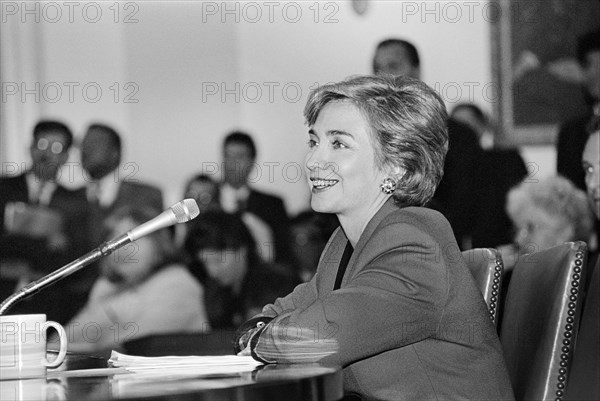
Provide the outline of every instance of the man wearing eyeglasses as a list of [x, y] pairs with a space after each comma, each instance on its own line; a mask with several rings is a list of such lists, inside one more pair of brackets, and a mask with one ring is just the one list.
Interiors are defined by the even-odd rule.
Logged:
[[[0, 247], [0, 300], [4, 299], [19, 288], [64, 265], [85, 251], [85, 233], [87, 229], [87, 204], [84, 190], [72, 191], [60, 185], [57, 181], [68, 158], [70, 148], [73, 142], [73, 136], [69, 128], [59, 121], [39, 121], [34, 128], [32, 142], [30, 146], [31, 166], [17, 175], [5, 176], [0, 178]], [[75, 278], [62, 283], [55, 288], [46, 289], [28, 300], [17, 304], [11, 309], [11, 313], [47, 313], [48, 319], [62, 322], [66, 321], [78, 306], [71, 293]]]

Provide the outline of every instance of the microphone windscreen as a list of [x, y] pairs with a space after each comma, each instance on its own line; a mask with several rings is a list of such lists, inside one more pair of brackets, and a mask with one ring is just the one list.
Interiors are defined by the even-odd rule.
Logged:
[[194, 199], [189, 198], [181, 201], [172, 206], [171, 209], [174, 212], [177, 223], [184, 223], [191, 220], [195, 218], [199, 215], [199, 207]]

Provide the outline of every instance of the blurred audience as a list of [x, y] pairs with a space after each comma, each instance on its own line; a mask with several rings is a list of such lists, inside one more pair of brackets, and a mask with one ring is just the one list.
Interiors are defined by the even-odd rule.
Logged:
[[122, 150], [122, 140], [117, 131], [107, 125], [93, 124], [88, 128], [81, 145], [81, 162], [86, 175], [86, 184], [87, 198], [92, 208], [92, 229], [90, 235], [91, 247], [97, 246], [101, 233], [102, 221], [114, 211], [123, 206], [134, 206], [138, 207], [147, 206], [159, 212], [163, 210], [162, 192], [158, 188], [139, 182], [138, 178], [134, 176], [137, 171], [129, 172], [125, 169], [121, 170]]
[[[217, 211], [221, 210], [219, 195], [219, 184], [213, 180], [210, 176], [203, 174], [196, 174], [190, 178], [186, 184], [184, 192], [184, 199], [190, 198], [195, 200], [199, 209], [200, 215], [212, 211]], [[174, 226], [175, 234], [175, 242], [178, 247], [182, 247], [188, 232], [196, 220], [193, 220], [185, 224], [178, 224]]]
[[585, 193], [577, 188], [566, 178], [559, 176], [555, 176], [536, 181], [524, 181], [508, 192], [506, 209], [513, 223], [515, 235], [513, 244], [499, 247], [502, 255], [506, 272], [512, 270], [520, 255], [540, 251], [570, 241], [576, 241], [580, 240], [589, 243], [593, 235], [594, 218], [587, 199]]
[[[531, 181], [525, 180], [508, 192], [506, 208], [514, 227], [514, 243], [502, 245], [497, 248], [500, 252], [504, 263], [504, 272], [500, 303], [501, 307], [505, 304], [513, 270], [520, 258], [527, 254], [540, 251], [571, 241], [584, 241], [588, 244], [593, 235], [593, 216], [584, 192], [575, 187], [571, 181], [561, 176], [553, 176], [537, 181]], [[498, 326], [501, 327], [501, 317]]]
[[[45, 275], [67, 263], [85, 249], [85, 241], [87, 229], [87, 206], [84, 191], [71, 191], [57, 183], [73, 142], [73, 137], [69, 128], [61, 122], [48, 120], [38, 122], [34, 128], [32, 141], [29, 149], [32, 162], [31, 168], [15, 176], [0, 177], [0, 215], [3, 219], [0, 225], [0, 299], [4, 299], [21, 287]], [[62, 282], [60, 287], [50, 287], [11, 308], [10, 313], [45, 313], [49, 319], [64, 323], [76, 311], [78, 299], [71, 291], [75, 280], [68, 278]]]
[[527, 168], [520, 154], [517, 149], [500, 146], [489, 118], [478, 106], [472, 103], [461, 103], [454, 107], [450, 116], [468, 125], [476, 132], [483, 147], [476, 184], [475, 216], [476, 216], [472, 233], [472, 244], [473, 248], [495, 247], [512, 241], [512, 224], [505, 210], [506, 195], [510, 189], [517, 184], [527, 176]]
[[[122, 139], [115, 129], [107, 125], [99, 124], [91, 124], [87, 129], [81, 144], [81, 161], [84, 172], [86, 194], [89, 206], [90, 216], [90, 229], [87, 237], [89, 250], [94, 249], [101, 243], [103, 222], [111, 213], [123, 206], [141, 207], [146, 206], [158, 212], [162, 211], [163, 207], [162, 193], [158, 188], [142, 183], [134, 176], [137, 170], [133, 164], [131, 172], [121, 166], [122, 156]], [[96, 263], [94, 265], [77, 274], [79, 285], [78, 292], [85, 294], [86, 298], [94, 282], [98, 277], [98, 269]]]
[[229, 213], [238, 213], [250, 230], [255, 242], [260, 250], [259, 256], [264, 262], [279, 261], [289, 262], [291, 258], [289, 247], [289, 219], [282, 199], [276, 196], [264, 193], [249, 186], [249, 175], [253, 171], [257, 154], [255, 143], [250, 135], [239, 131], [235, 131], [226, 136], [223, 143], [223, 182], [220, 187], [220, 201], [223, 210]]
[[334, 230], [339, 226], [338, 218], [333, 214], [320, 213], [309, 210], [300, 213], [291, 220], [291, 247], [293, 254], [297, 273], [302, 282], [307, 282], [312, 278], [316, 270], [321, 254]]
[[[100, 276], [93, 286], [86, 305], [70, 322], [66, 327], [69, 339], [69, 350], [77, 352], [101, 352], [112, 349], [119, 349], [123, 342], [156, 334], [177, 333], [201, 333], [210, 329], [203, 301], [204, 293], [201, 285], [190, 273], [186, 266], [178, 258], [170, 233], [167, 229], [162, 229], [143, 237], [102, 259], [100, 263]], [[153, 218], [158, 211], [149, 207], [138, 207], [125, 206], [115, 210], [104, 222], [104, 240], [112, 239]]]
[[560, 128], [556, 147], [557, 151], [557, 172], [571, 180], [579, 189], [585, 189], [584, 173], [580, 167], [581, 158], [588, 135], [587, 127], [594, 116], [600, 116], [600, 29], [588, 33], [579, 38], [577, 48], [577, 57], [581, 70], [582, 89], [587, 100], [588, 108], [581, 111], [581, 116], [566, 122]]
[[191, 227], [185, 242], [185, 248], [191, 259], [191, 271], [204, 286], [204, 305], [206, 305], [210, 325], [213, 329], [233, 330], [250, 316], [260, 311], [266, 301], [271, 302], [279, 296], [285, 295], [298, 283], [298, 279], [289, 273], [288, 269], [276, 264], [264, 264], [258, 256], [252, 235], [238, 215], [221, 212], [211, 212], [199, 216]]
[[487, 116], [478, 106], [473, 103], [458, 103], [451, 111], [450, 116], [456, 120], [469, 126], [477, 135], [481, 147], [485, 150], [491, 149], [494, 147], [496, 138], [494, 130]]
[[[442, 212], [449, 221], [452, 227], [458, 243], [461, 249], [467, 249], [472, 247], [472, 237], [476, 220], [473, 211], [476, 205], [477, 185], [481, 149], [476, 133], [468, 126], [452, 118], [448, 119], [449, 147], [445, 162], [443, 178], [429, 206]], [[405, 75], [421, 80], [420, 59], [418, 51], [412, 43], [401, 39], [392, 38], [384, 40], [377, 45], [373, 60], [373, 73], [378, 74]]]
[[217, 211], [221, 209], [219, 195], [219, 186], [210, 176], [203, 174], [196, 174], [187, 183], [185, 187], [184, 198], [190, 198], [195, 199], [199, 208], [201, 214], [210, 211]]

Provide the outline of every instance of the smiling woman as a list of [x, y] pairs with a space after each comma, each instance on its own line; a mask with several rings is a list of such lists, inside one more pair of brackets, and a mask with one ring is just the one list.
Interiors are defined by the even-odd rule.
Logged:
[[394, 174], [394, 171], [385, 172], [375, 164], [375, 154], [370, 138], [370, 126], [357, 107], [349, 101], [337, 101], [326, 104], [310, 131], [309, 150], [306, 161], [311, 184], [311, 206], [316, 212], [335, 213], [350, 232], [350, 242], [355, 246], [363, 225], [385, 202], [389, 195], [382, 192], [377, 185], [364, 186], [365, 183], [378, 183], [383, 181], [385, 177]]
[[369, 399], [479, 399], [512, 400], [513, 396], [497, 337], [483, 300], [460, 254], [449, 224], [441, 214], [424, 207], [431, 198], [441, 178], [447, 149], [446, 110], [440, 97], [423, 82], [406, 77], [364, 76], [321, 87], [312, 92], [304, 112], [310, 132], [306, 168], [312, 195], [311, 205], [316, 211], [336, 213], [342, 226], [334, 232], [321, 256], [317, 272], [311, 281], [298, 286], [291, 294], [264, 307], [261, 313], [242, 325], [237, 343], [238, 352], [268, 363], [318, 362], [343, 366], [345, 392]]

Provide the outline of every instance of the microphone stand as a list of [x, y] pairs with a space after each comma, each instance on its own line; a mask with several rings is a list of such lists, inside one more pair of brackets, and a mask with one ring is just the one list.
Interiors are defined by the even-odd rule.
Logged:
[[3, 301], [0, 305], [0, 315], [3, 315], [5, 311], [19, 301], [36, 293], [40, 290], [64, 278], [99, 259], [112, 253], [117, 249], [132, 241], [130, 233], [126, 233], [112, 240], [105, 242], [92, 251], [43, 277], [27, 285]]
[[107, 255], [126, 244], [134, 241], [150, 233], [159, 229], [165, 228], [176, 223], [184, 223], [198, 216], [199, 210], [195, 200], [191, 199], [185, 199], [177, 203], [159, 215], [122, 235], [112, 240], [105, 242], [92, 251], [70, 263], [29, 284], [10, 296], [0, 304], [0, 315], [3, 315], [5, 311], [17, 302], [36, 293], [41, 289], [54, 283], [61, 279], [66, 277], [73, 273]]

